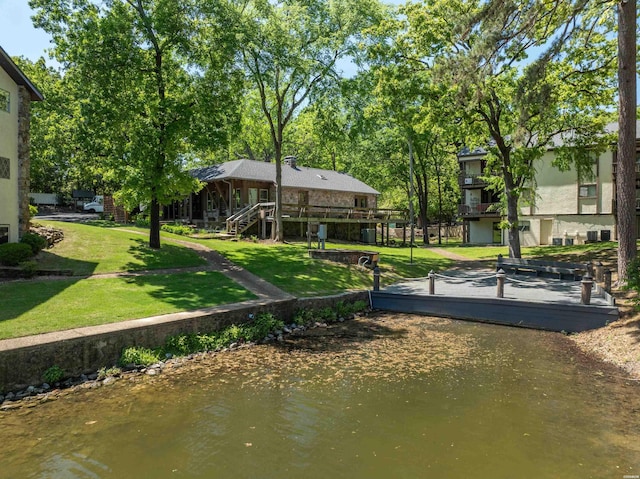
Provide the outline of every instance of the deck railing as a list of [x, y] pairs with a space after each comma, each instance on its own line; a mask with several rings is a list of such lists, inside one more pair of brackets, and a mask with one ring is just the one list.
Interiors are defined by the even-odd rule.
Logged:
[[476, 204], [466, 204], [458, 205], [458, 214], [461, 216], [500, 216], [499, 203], [478, 203]]

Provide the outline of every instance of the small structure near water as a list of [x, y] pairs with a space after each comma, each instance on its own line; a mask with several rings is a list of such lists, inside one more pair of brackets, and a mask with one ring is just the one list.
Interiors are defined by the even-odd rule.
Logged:
[[[370, 293], [371, 306], [375, 309], [398, 312], [426, 314], [436, 316], [554, 331], [577, 332], [599, 328], [618, 319], [619, 313], [612, 297], [597, 284], [592, 289], [590, 283], [588, 304], [584, 304], [583, 282], [544, 278], [517, 279], [512, 275], [488, 272], [464, 273], [455, 271], [442, 275], [433, 275], [429, 278], [420, 278], [392, 285]], [[500, 274], [502, 285], [501, 291], [498, 280]], [[434, 284], [434, 276], [438, 276], [438, 282]]]

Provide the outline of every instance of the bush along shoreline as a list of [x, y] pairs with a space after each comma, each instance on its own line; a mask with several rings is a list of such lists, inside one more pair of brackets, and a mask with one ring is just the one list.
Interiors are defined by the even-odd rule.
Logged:
[[67, 377], [64, 371], [58, 365], [52, 365], [43, 374], [43, 383], [37, 386], [30, 386], [21, 390], [9, 392], [5, 395], [0, 394], [0, 411], [19, 408], [26, 403], [46, 402], [57, 399], [58, 396], [82, 389], [94, 389], [112, 384], [120, 379], [135, 374], [145, 374], [151, 376], [161, 374], [166, 365], [177, 361], [192, 360], [200, 355], [225, 353], [236, 349], [283, 341], [288, 336], [302, 335], [307, 329], [326, 328], [332, 323], [341, 322], [369, 313], [368, 304], [362, 300], [351, 303], [340, 302], [333, 308], [328, 307], [317, 310], [298, 310], [290, 324], [286, 324], [271, 313], [260, 313], [250, 322], [230, 326], [214, 333], [206, 334], [182, 334], [168, 337], [163, 346], [153, 349], [134, 347], [125, 348], [117, 365], [105, 366], [92, 373], [75, 377]]

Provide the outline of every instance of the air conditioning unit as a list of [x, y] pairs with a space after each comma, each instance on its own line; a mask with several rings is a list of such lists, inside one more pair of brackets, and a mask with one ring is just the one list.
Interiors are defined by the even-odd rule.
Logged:
[[552, 245], [555, 246], [562, 246], [563, 241], [562, 238], [553, 238], [552, 241]]
[[574, 244], [574, 239], [572, 238], [565, 238], [565, 246], [570, 246]]
[[587, 231], [587, 241], [590, 242], [597, 242], [598, 234], [598, 232], [596, 231]]
[[601, 241], [610, 241], [611, 239], [611, 230], [601, 230], [600, 233], [600, 237]]
[[472, 185], [473, 183], [473, 178], [469, 177], [464, 179], [464, 184], [467, 185]]

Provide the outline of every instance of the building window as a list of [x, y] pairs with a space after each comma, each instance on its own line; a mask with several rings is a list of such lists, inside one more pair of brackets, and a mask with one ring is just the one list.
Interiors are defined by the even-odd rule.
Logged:
[[241, 198], [241, 189], [235, 189], [234, 192], [234, 196], [235, 208], [241, 208], [242, 201]]
[[267, 189], [260, 189], [259, 196], [259, 201], [262, 203], [268, 202], [269, 200], [269, 190]]
[[8, 243], [9, 239], [9, 225], [0, 225], [0, 244], [7, 243]]
[[522, 232], [530, 231], [530, 221], [520, 221], [518, 224], [518, 230]]
[[7, 90], [0, 89], [0, 111], [10, 112], [10, 94]]
[[302, 205], [305, 206], [309, 204], [309, 192], [307, 191], [299, 191], [298, 196], [298, 205]]
[[597, 197], [597, 185], [593, 184], [589, 184], [591, 185], [580, 185], [579, 190], [579, 197], [582, 198], [593, 198]]
[[365, 196], [356, 196], [355, 199], [355, 207], [358, 208], [367, 208], [367, 197]]
[[0, 157], [0, 179], [10, 179], [10, 159], [8, 158]]

